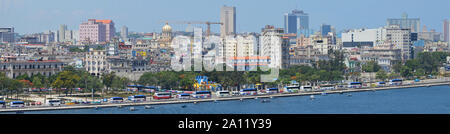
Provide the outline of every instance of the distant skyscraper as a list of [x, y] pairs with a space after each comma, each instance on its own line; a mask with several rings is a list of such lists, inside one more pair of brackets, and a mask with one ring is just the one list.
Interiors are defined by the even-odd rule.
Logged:
[[414, 33], [420, 32], [420, 19], [418, 18], [408, 18], [408, 15], [405, 13], [403, 13], [402, 18], [393, 18], [387, 19], [387, 25], [397, 25], [401, 27], [399, 28], [406, 28], [411, 29], [411, 32], [416, 32]]
[[128, 38], [128, 27], [124, 26], [121, 28], [121, 37], [124, 41], [125, 40]]
[[7, 42], [12, 43], [10, 42], [15, 42], [15, 38], [14, 29], [13, 27], [8, 27], [10, 28], [0, 28], [0, 43], [5, 42]]
[[83, 22], [85, 23], [80, 24], [79, 29], [79, 40], [82, 42], [108, 42], [113, 38], [115, 33], [115, 29], [114, 24], [112, 20], [103, 20], [89, 19], [88, 22]]
[[290, 13], [286, 13], [284, 16], [284, 27], [285, 33], [297, 33], [295, 34], [302, 33], [307, 33], [309, 29], [309, 15], [301, 10], [297, 10], [295, 9]]
[[445, 42], [449, 42], [450, 44], [450, 32], [449, 34], [450, 30], [450, 20], [444, 20], [443, 26], [444, 40]]
[[115, 28], [114, 24], [115, 25], [113, 21], [111, 20], [96, 20], [96, 22], [101, 23], [104, 25], [105, 25], [106, 35], [106, 40], [107, 42], [113, 39], [115, 35]]
[[333, 32], [332, 31], [331, 25], [322, 24], [321, 27], [320, 26], [322, 36], [324, 36], [328, 35], [329, 32]]
[[65, 39], [67, 27], [67, 25], [63, 24], [61, 24], [58, 32], [58, 41], [60, 42], [62, 42], [67, 41]]
[[222, 21], [223, 25], [221, 25], [221, 37], [225, 37], [226, 35], [235, 34], [236, 32], [236, 8], [234, 7], [229, 7], [225, 6], [221, 8], [221, 23]]

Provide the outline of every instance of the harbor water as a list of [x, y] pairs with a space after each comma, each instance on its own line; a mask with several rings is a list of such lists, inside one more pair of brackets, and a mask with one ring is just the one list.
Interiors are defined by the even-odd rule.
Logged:
[[147, 106], [117, 107], [82, 109], [59, 110], [39, 111], [27, 111], [23, 114], [450, 114], [450, 86], [434, 86], [432, 87], [423, 87], [385, 90], [373, 91], [357, 92], [315, 95], [313, 100], [308, 96], [277, 97], [271, 98], [245, 99], [242, 101], [238, 100], [210, 102], [188, 103], [173, 104], [155, 105]]

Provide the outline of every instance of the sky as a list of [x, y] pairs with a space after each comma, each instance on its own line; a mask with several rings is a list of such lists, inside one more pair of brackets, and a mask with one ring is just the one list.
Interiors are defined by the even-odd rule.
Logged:
[[[338, 31], [345, 29], [368, 28], [376, 28], [386, 25], [386, 18], [400, 18], [402, 13], [407, 12], [410, 18], [421, 18], [421, 26], [426, 25], [428, 29], [435, 29], [441, 33], [444, 19], [450, 19], [450, 0], [0, 0], [0, 27], [7, 27], [14, 26], [16, 32], [23, 34], [42, 32], [48, 30], [57, 30], [60, 24], [64, 24], [68, 25], [68, 29], [77, 30], [79, 24], [92, 18], [97, 19], [112, 19], [115, 23], [117, 32], [124, 24], [128, 27], [129, 31], [146, 32], [160, 32], [165, 20], [174, 21], [220, 21], [220, 8], [225, 5], [236, 7], [236, 26], [237, 32], [260, 32], [263, 27], [269, 24], [278, 27], [283, 27], [283, 15], [288, 12], [294, 9], [303, 10], [310, 15], [310, 27], [316, 31], [322, 23], [330, 24], [335, 27]], [[186, 28], [186, 25], [178, 24], [169, 24], [176, 30], [182, 30]], [[219, 28], [217, 25], [212, 25], [212, 32], [218, 32]]]

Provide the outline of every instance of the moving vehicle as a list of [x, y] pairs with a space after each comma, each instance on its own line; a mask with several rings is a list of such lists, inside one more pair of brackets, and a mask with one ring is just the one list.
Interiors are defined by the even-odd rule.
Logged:
[[402, 85], [403, 84], [403, 80], [401, 79], [393, 79], [390, 81], [390, 85], [395, 86]]
[[176, 97], [179, 99], [190, 99], [191, 94], [187, 93], [180, 93], [182, 94], [178, 94]]
[[158, 92], [153, 95], [153, 99], [159, 99], [157, 100], [162, 99], [170, 99], [172, 97], [172, 93], [170, 92]]
[[59, 99], [51, 99], [46, 101], [46, 105], [51, 106], [60, 106], [61, 104], [61, 100]]
[[5, 108], [6, 106], [6, 102], [4, 101], [0, 101], [0, 108]]
[[335, 88], [336, 90], [335, 85], [321, 85], [320, 87], [319, 85], [319, 90], [335, 90]]
[[257, 95], [257, 89], [255, 88], [246, 88], [248, 89], [243, 89], [240, 91], [240, 95]]
[[299, 83], [294, 83], [290, 85], [285, 87], [284, 88], [285, 91], [290, 93], [294, 93], [299, 92], [300, 88]]
[[231, 96], [230, 92], [225, 90], [221, 91], [217, 91], [216, 94], [218, 97], [227, 97]]
[[348, 88], [362, 88], [362, 83], [360, 82], [351, 82], [350, 84], [349, 82]]
[[25, 105], [26, 104], [22, 101], [12, 101], [14, 102], [10, 102], [10, 107], [24, 107]]
[[268, 88], [266, 92], [268, 94], [272, 94], [279, 93], [279, 92], [278, 88]]
[[129, 95], [128, 100], [135, 102], [141, 102], [146, 101], [146, 96], [144, 95], [132, 95], [134, 96], [130, 96]]
[[110, 102], [113, 103], [122, 103], [123, 102], [123, 98], [121, 97], [112, 97], [111, 99], [110, 97]]
[[301, 89], [303, 91], [312, 91], [313, 89], [314, 88], [310, 85], [304, 85], [306, 86], [301, 86], [300, 90]]
[[383, 81], [379, 82], [378, 81], [376, 86], [379, 87], [383, 87], [387, 84]]
[[198, 91], [194, 93], [192, 95], [193, 98], [211, 98], [211, 91]]

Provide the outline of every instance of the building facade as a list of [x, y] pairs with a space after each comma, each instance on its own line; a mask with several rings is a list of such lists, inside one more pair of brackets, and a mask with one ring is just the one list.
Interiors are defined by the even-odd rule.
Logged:
[[276, 28], [273, 26], [267, 25], [262, 31], [262, 33], [260, 37], [259, 36], [260, 42], [260, 47], [259, 52], [260, 50], [259, 56], [266, 56], [270, 58], [270, 62], [268, 66], [270, 68], [288, 68], [289, 66], [289, 40], [287, 37], [283, 37], [282, 34], [284, 32], [282, 28]]
[[444, 40], [445, 42], [449, 42], [450, 44], [450, 32], [449, 34], [450, 30], [450, 20], [444, 20], [443, 24], [443, 28]]
[[122, 26], [121, 31], [120, 35], [121, 33], [121, 37], [123, 40], [127, 40], [128, 38], [128, 27], [124, 26]]
[[411, 34], [411, 30], [406, 28], [401, 28], [398, 26], [394, 25], [390, 25], [385, 28], [386, 30], [386, 36], [385, 41], [390, 42], [388, 43], [394, 44], [394, 48], [402, 50], [401, 51], [401, 58], [404, 62], [405, 61], [412, 58], [412, 45]]
[[15, 38], [14, 29], [13, 27], [8, 27], [10, 28], [0, 28], [0, 43], [3, 42], [5, 42], [10, 43], [15, 42]]
[[387, 19], [387, 25], [398, 25], [400, 28], [405, 29], [410, 29], [412, 33], [413, 32], [416, 33], [421, 31], [420, 26], [420, 19], [418, 18], [408, 18], [408, 15], [405, 13], [403, 13], [402, 16], [402, 18], [391, 18]]
[[222, 23], [220, 33], [221, 31], [221, 37], [224, 37], [231, 34], [236, 34], [236, 8], [234, 7], [223, 6], [221, 9], [221, 13], [220, 17], [221, 23]]
[[297, 34], [309, 29], [309, 15], [301, 10], [296, 10], [296, 9], [289, 13], [285, 13], [284, 18], [284, 29], [285, 33], [293, 33]]
[[98, 50], [90, 50], [90, 51], [86, 53], [84, 60], [84, 64], [86, 71], [95, 76], [100, 76], [104, 73], [107, 68], [106, 55], [106, 51]]
[[322, 24], [320, 28], [320, 33], [321, 31], [322, 36], [324, 36], [328, 35], [329, 32], [333, 32], [332, 31], [331, 25], [323, 24]]
[[64, 62], [62, 62], [58, 60], [25, 60], [23, 61], [20, 60], [16, 61], [0, 62], [0, 72], [1, 72], [5, 73], [7, 77], [11, 78], [15, 78], [21, 75], [27, 74], [29, 76], [40, 74], [48, 77], [49, 76], [56, 74], [61, 71], [64, 67]]
[[103, 20], [89, 19], [88, 22], [83, 22], [79, 27], [79, 40], [82, 42], [89, 42], [93, 43], [102, 42], [107, 42], [111, 41], [114, 37], [115, 31], [114, 22], [111, 20]]

